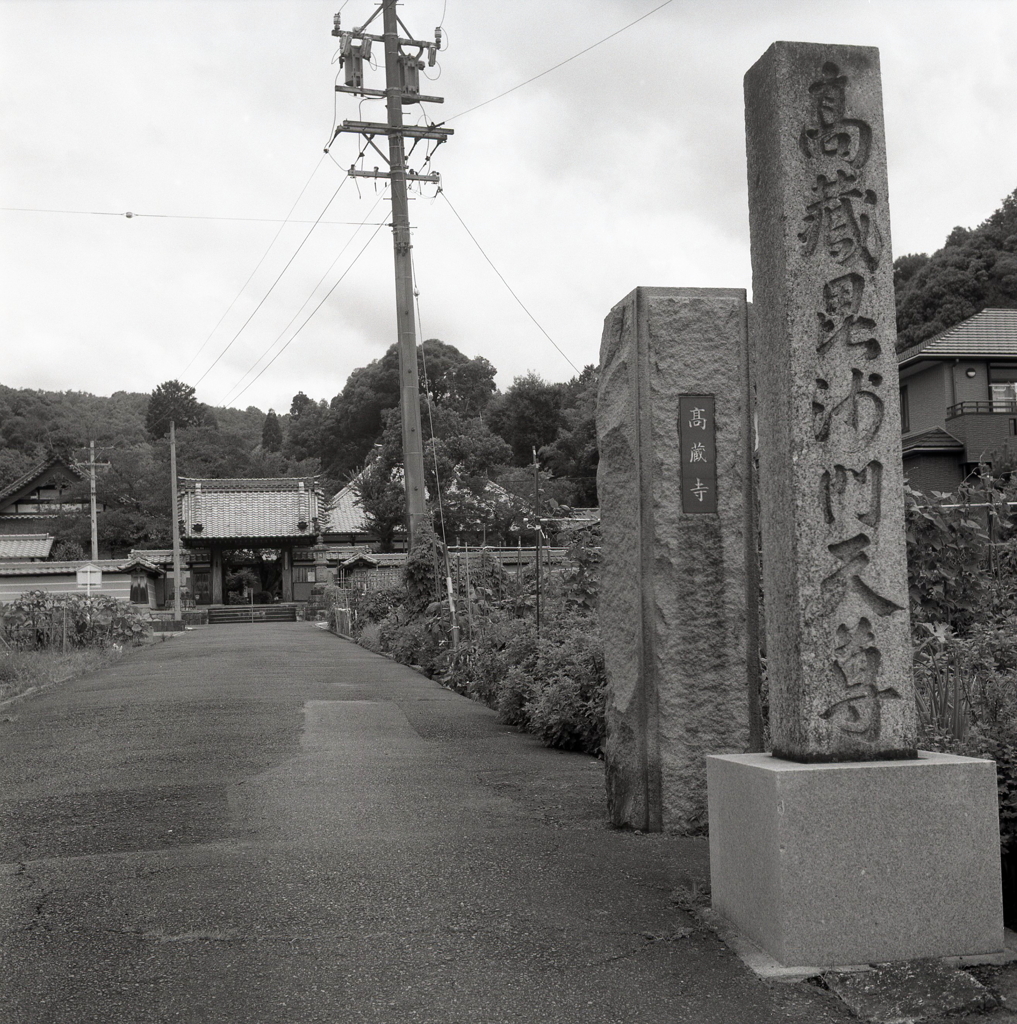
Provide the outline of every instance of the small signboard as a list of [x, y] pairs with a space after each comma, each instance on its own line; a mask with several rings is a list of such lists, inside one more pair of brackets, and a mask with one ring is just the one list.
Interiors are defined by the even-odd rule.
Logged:
[[715, 413], [715, 395], [680, 395], [677, 425], [680, 445], [682, 509], [684, 513], [705, 514], [717, 512], [717, 473]]
[[83, 589], [90, 593], [94, 590], [100, 589], [102, 582], [102, 573], [100, 568], [92, 563], [88, 563], [78, 568], [76, 572], [76, 580], [78, 589]]

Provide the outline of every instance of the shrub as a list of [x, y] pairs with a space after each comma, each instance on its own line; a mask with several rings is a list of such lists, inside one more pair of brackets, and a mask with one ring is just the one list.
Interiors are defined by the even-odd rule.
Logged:
[[528, 720], [527, 727], [550, 746], [600, 755], [605, 733], [604, 716], [605, 712], [606, 680], [602, 645], [593, 620], [576, 618], [567, 623], [567, 629], [556, 629], [553, 634], [542, 636], [538, 646], [534, 693], [524, 707]]
[[119, 601], [109, 595], [54, 594], [42, 591], [31, 591], [0, 607], [0, 626], [8, 643], [17, 650], [38, 650], [62, 647], [65, 639], [69, 647], [99, 647], [142, 643], [148, 633], [148, 624], [142, 612], [127, 602]]

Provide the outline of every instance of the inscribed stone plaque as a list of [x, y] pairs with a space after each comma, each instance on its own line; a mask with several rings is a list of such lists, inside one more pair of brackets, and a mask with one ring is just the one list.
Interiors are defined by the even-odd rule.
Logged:
[[771, 729], [774, 754], [802, 762], [915, 757], [916, 727], [908, 609], [892, 265], [878, 50], [864, 47], [776, 42], [746, 75], [745, 88], [754, 308], [757, 318], [755, 366], [760, 463], [760, 503]]
[[679, 400], [678, 431], [680, 440], [682, 507], [683, 512], [690, 514], [717, 513], [717, 468], [715, 406], [715, 397], [711, 395], [680, 395]]

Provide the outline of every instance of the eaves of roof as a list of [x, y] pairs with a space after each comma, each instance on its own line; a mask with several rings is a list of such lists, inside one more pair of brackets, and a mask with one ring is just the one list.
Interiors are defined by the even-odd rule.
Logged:
[[936, 427], [929, 430], [903, 435], [901, 441], [903, 456], [920, 452], [962, 452], [966, 449], [962, 442], [943, 428]]
[[38, 562], [22, 561], [0, 562], [0, 576], [51, 575], [71, 575], [87, 565], [94, 565], [105, 573], [127, 573], [139, 568], [154, 576], [164, 576], [164, 570], [144, 559], [135, 557], [124, 560], [111, 559], [63, 561], [48, 561]]

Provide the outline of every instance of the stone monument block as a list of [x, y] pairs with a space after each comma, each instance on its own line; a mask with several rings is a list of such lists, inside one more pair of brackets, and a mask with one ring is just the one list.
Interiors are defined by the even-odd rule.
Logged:
[[878, 49], [779, 41], [750, 69], [745, 79], [749, 195], [756, 347], [754, 354], [760, 459], [759, 479], [771, 734], [774, 755], [804, 762], [913, 758], [916, 752], [916, 723], [908, 608], [895, 318], [885, 152]]
[[991, 761], [923, 751], [916, 760], [802, 764], [759, 754], [709, 757], [708, 764], [710, 799], [711, 883], [713, 908], [784, 965], [820, 967], [931, 957], [996, 953], [1003, 949], [1003, 935], [995, 769]]
[[705, 757], [711, 753], [749, 748], [749, 699], [757, 690], [756, 586], [750, 476], [745, 292], [738, 289], [637, 288], [613, 309], [604, 324], [597, 417], [599, 448], [598, 492], [602, 515], [602, 587], [599, 607], [608, 681], [606, 761], [609, 808], [614, 824], [645, 830], [693, 833], [706, 826]]

